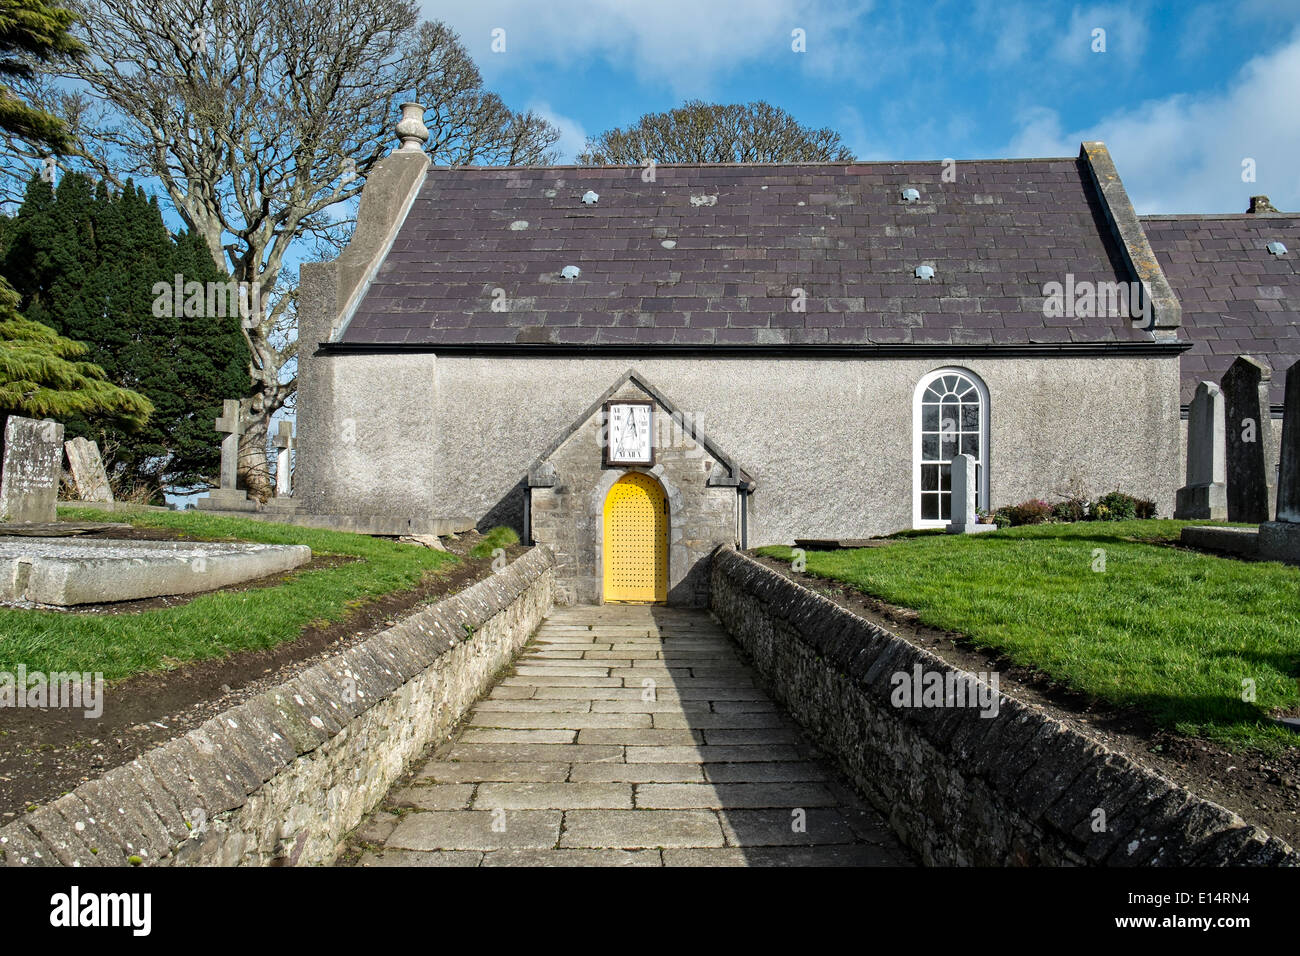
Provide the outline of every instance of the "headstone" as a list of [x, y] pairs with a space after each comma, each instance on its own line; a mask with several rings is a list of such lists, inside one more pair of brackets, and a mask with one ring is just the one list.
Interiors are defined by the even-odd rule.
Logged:
[[1280, 461], [1276, 500], [1276, 520], [1261, 524], [1259, 553], [1262, 557], [1300, 564], [1300, 361], [1288, 368], [1286, 375]]
[[57, 502], [63, 453], [63, 425], [50, 420], [35, 420], [14, 415], [8, 418], [5, 428], [4, 453], [0, 476], [0, 521], [20, 523], [40, 522], [51, 523], [57, 521]]
[[1227, 504], [1225, 449], [1225, 416], [1223, 394], [1217, 385], [1211, 382], [1201, 382], [1197, 388], [1190, 409], [1187, 431], [1186, 485], [1177, 491], [1174, 517], [1180, 519], [1227, 520]]
[[251, 511], [256, 510], [256, 504], [250, 501], [246, 492], [237, 489], [237, 471], [240, 437], [245, 429], [239, 400], [224, 400], [223, 405], [223, 415], [215, 421], [215, 430], [226, 433], [221, 444], [220, 487], [197, 499], [196, 506], [204, 510], [232, 510]]
[[1262, 523], [1271, 519], [1274, 515], [1276, 466], [1269, 398], [1271, 374], [1269, 367], [1248, 355], [1236, 358], [1221, 380], [1226, 415], [1226, 471], [1228, 520], [1236, 522]]
[[977, 489], [977, 467], [975, 458], [969, 455], [962, 454], [954, 457], [951, 464], [951, 499], [950, 522], [946, 529], [948, 533], [977, 533], [997, 530], [996, 524], [979, 524], [976, 507]]
[[79, 499], [84, 501], [105, 502], [112, 503], [114, 499], [97, 442], [80, 437], [65, 443], [65, 448], [71, 477]]
[[244, 430], [240, 404], [237, 400], [224, 400], [223, 405], [223, 415], [215, 421], [216, 431], [227, 433], [221, 444], [220, 479], [220, 489], [224, 491], [236, 491], [239, 440]]
[[292, 472], [291, 457], [295, 444], [292, 422], [281, 420], [274, 438], [274, 442], [277, 449], [276, 493], [277, 497], [289, 497], [292, 493]]

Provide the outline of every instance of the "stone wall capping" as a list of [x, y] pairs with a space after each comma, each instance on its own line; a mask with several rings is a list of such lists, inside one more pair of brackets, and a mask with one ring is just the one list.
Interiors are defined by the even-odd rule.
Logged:
[[535, 547], [498, 574], [421, 611], [392, 628], [329, 657], [281, 685], [275, 686], [0, 828], [0, 860], [10, 866], [112, 866], [137, 861], [146, 865], [220, 865], [330, 862], [344, 835], [369, 811], [426, 745], [453, 725], [500, 668], [508, 663], [552, 604], [555, 560], [547, 549]]
[[[710, 579], [711, 610], [748, 654], [778, 700], [810, 731], [926, 863], [937, 865], [1300, 865], [1300, 853], [1236, 814], [1181, 787], [1069, 725], [1016, 698], [999, 694], [997, 715], [988, 718], [971, 707], [897, 708], [890, 705], [891, 675], [919, 664], [925, 672], [953, 673], [954, 667], [732, 548], [719, 548], [712, 557]], [[1105, 828], [1097, 829], [1098, 810], [1105, 814]]]
[[1153, 250], [1105, 144], [1099, 140], [1081, 143], [1079, 158], [1087, 170], [1132, 280], [1141, 283], [1143, 297], [1151, 312], [1150, 332], [1158, 338], [1174, 336], [1182, 323], [1182, 308]]

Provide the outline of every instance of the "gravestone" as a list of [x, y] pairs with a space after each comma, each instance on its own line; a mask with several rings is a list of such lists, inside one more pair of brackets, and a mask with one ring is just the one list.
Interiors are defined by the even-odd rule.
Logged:
[[978, 533], [997, 530], [996, 524], [979, 524], [976, 508], [977, 488], [977, 476], [976, 460], [971, 456], [963, 454], [955, 456], [951, 464], [951, 497], [950, 520], [946, 530], [950, 534], [964, 533]]
[[1227, 516], [1229, 521], [1259, 523], [1270, 520], [1274, 516], [1276, 463], [1274, 457], [1269, 395], [1271, 375], [1269, 367], [1251, 357], [1242, 355], [1236, 359], [1221, 380], [1226, 420], [1226, 468]]
[[1300, 361], [1288, 368], [1286, 375], [1280, 461], [1276, 499], [1276, 520], [1261, 524], [1259, 535], [1259, 554], [1265, 558], [1300, 564]]
[[256, 503], [249, 499], [246, 491], [237, 489], [237, 471], [240, 437], [244, 431], [241, 405], [238, 400], [224, 400], [223, 405], [223, 416], [215, 420], [215, 430], [226, 433], [221, 444], [220, 487], [197, 499], [196, 506], [204, 510], [256, 511]]
[[57, 521], [57, 502], [63, 453], [63, 426], [51, 420], [35, 420], [14, 415], [6, 421], [4, 453], [0, 476], [0, 521], [20, 523], [52, 523]]
[[1227, 520], [1227, 504], [1225, 449], [1225, 416], [1223, 394], [1217, 385], [1211, 382], [1201, 382], [1197, 388], [1190, 409], [1187, 431], [1186, 485], [1177, 491], [1174, 517], [1180, 519]]
[[278, 426], [278, 430], [274, 437], [274, 443], [277, 448], [276, 497], [289, 497], [292, 493], [292, 472], [291, 457], [295, 444], [295, 440], [292, 433], [293, 425], [289, 421], [281, 420]]
[[96, 442], [78, 436], [66, 443], [65, 448], [73, 484], [80, 500], [87, 501], [112, 503], [114, 499], [99, 449]]

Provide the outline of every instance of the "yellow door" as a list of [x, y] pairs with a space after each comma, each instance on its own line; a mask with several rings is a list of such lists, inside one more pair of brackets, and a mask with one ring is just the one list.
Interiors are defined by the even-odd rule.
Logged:
[[667, 598], [667, 512], [665, 495], [659, 483], [652, 477], [634, 472], [623, 476], [610, 489], [604, 505], [604, 599], [608, 602], [664, 602]]

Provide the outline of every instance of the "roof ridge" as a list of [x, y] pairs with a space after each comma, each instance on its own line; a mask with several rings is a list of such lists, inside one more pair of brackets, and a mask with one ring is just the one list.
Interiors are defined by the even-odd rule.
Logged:
[[[655, 163], [656, 169], [673, 168], [705, 169], [710, 168], [773, 168], [923, 165], [944, 165], [945, 159], [917, 159], [909, 160], [796, 161], [782, 162], [667, 163]], [[429, 171], [507, 171], [530, 170], [594, 170], [615, 169], [640, 170], [644, 164], [614, 164], [598, 165], [586, 164], [523, 165], [507, 166], [475, 165], [446, 165], [432, 164]], [[1076, 156], [1060, 157], [1040, 157], [953, 159], [954, 163], [963, 164], [1077, 162]]]

